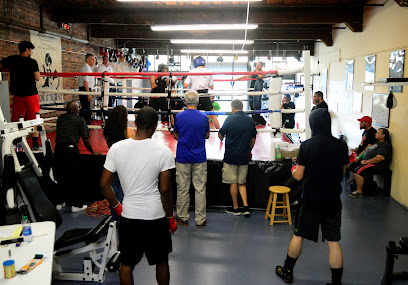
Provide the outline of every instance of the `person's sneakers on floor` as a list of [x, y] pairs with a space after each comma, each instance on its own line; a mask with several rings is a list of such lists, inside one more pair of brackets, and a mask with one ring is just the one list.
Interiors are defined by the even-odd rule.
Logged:
[[65, 205], [67, 204], [64, 203], [56, 205], [56, 210], [60, 211], [61, 210], [65, 207]]
[[72, 206], [71, 208], [71, 212], [74, 213], [78, 212], [83, 211], [89, 206], [86, 205], [81, 206], [83, 207], [78, 207]]
[[363, 193], [360, 193], [356, 191], [352, 192], [350, 195], [349, 193], [349, 197], [354, 198], [359, 198], [363, 197]]
[[225, 207], [225, 212], [229, 213], [230, 214], [236, 215], [237, 216], [242, 214], [240, 210], [238, 209], [239, 208], [235, 209], [232, 207], [227, 207], [226, 209]]
[[207, 221], [206, 219], [203, 223], [195, 225], [199, 228], [203, 228], [202, 227], [206, 226], [207, 222]]
[[40, 146], [33, 146], [31, 149], [33, 153], [36, 152], [43, 152], [43, 148]]
[[188, 221], [187, 220], [185, 221], [181, 220], [177, 215], [176, 220], [179, 225], [186, 226], [188, 225]]
[[243, 214], [244, 216], [245, 217], [250, 217], [250, 213], [251, 215], [249, 208], [249, 206], [244, 206], [244, 207], [239, 209], [239, 210], [242, 216]]
[[277, 266], [276, 269], [276, 273], [284, 282], [288, 283], [292, 283], [293, 279], [293, 273], [289, 268], [280, 266]]

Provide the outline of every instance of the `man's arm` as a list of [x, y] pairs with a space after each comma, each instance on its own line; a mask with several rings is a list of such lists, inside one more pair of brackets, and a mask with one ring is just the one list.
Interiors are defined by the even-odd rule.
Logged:
[[221, 141], [224, 139], [224, 135], [223, 135], [219, 132], [218, 131], [218, 136]]
[[173, 135], [174, 139], [178, 141], [179, 138], [179, 134], [175, 132], [173, 132]]
[[[86, 81], [84, 81], [84, 87], [87, 92], [90, 92], [88, 82]], [[88, 97], [88, 102], [91, 102], [92, 100], [92, 96], [91, 95], [87, 95]]]
[[94, 153], [89, 137], [84, 139], [83, 140], [84, 144], [88, 151], [93, 155], [94, 155]]
[[150, 80], [151, 88], [153, 89], [157, 87], [158, 86], [155, 81], [156, 80], [155, 76], [150, 76]]
[[250, 144], [250, 150], [251, 152], [255, 144], [256, 140], [256, 138], [252, 138]]
[[187, 83], [183, 83], [183, 86], [186, 90], [188, 88], [189, 84]]
[[212, 85], [208, 87], [211, 88], [209, 89], [213, 90], [214, 86]]
[[294, 179], [298, 181], [302, 180], [304, 176], [305, 166], [303, 165], [297, 165], [296, 169], [293, 171], [292, 175]]
[[161, 196], [161, 200], [166, 214], [166, 217], [172, 217], [173, 215], [173, 197], [171, 179], [171, 169], [170, 169], [160, 173], [160, 183], [159, 188]]
[[34, 73], [34, 77], [36, 81], [40, 81], [41, 75], [40, 77], [40, 73], [41, 72], [37, 71], [35, 72]]
[[114, 177], [114, 173], [111, 172], [105, 169], [103, 169], [103, 171], [100, 182], [100, 186], [102, 193], [112, 207], [115, 207], [119, 203], [111, 186]]
[[375, 164], [380, 162], [386, 159], [385, 158], [385, 157], [381, 155], [377, 155], [373, 158], [368, 160], [362, 160], [361, 163], [362, 165], [369, 164]]

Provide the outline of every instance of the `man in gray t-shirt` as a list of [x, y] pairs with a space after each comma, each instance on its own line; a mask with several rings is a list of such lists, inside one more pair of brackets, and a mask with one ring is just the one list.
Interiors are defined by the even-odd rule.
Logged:
[[356, 198], [363, 197], [363, 193], [364, 177], [375, 174], [376, 172], [381, 171], [387, 168], [392, 157], [392, 147], [390, 139], [389, 131], [384, 128], [380, 128], [377, 132], [375, 136], [377, 142], [369, 147], [367, 149], [361, 161], [359, 166], [352, 170], [355, 175], [355, 177], [357, 184], [357, 190], [350, 194], [349, 197]]

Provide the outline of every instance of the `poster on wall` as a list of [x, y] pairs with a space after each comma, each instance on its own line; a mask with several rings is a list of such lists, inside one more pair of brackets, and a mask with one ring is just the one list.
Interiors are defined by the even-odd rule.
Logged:
[[[404, 62], [405, 50], [400, 50], [398, 51], [394, 51], [390, 53], [389, 70], [389, 78], [403, 78], [404, 68]], [[391, 86], [389, 91], [395, 93], [402, 93], [403, 91], [403, 86]]]
[[[30, 31], [30, 41], [34, 44], [35, 48], [32, 58], [36, 60], [38, 64], [40, 72], [62, 72], [62, 57], [61, 38], [46, 34], [39, 33], [35, 31]], [[37, 84], [37, 88], [42, 89], [48, 89], [55, 90], [62, 89], [62, 81], [60, 77], [41, 77], [41, 80]], [[61, 94], [47, 93], [43, 95], [40, 94], [40, 104], [63, 103], [63, 95]]]
[[[376, 55], [370, 55], [365, 57], [365, 83], [374, 83], [375, 81], [376, 60]], [[376, 88], [373, 86], [365, 86], [365, 90], [373, 90]]]
[[328, 73], [328, 68], [324, 68], [326, 69], [322, 69], [321, 78], [321, 91], [325, 94], [323, 95], [327, 97], [327, 89]]
[[386, 103], [388, 96], [388, 94], [373, 94], [372, 101], [372, 118], [373, 124], [383, 127], [388, 128], [389, 126], [390, 109], [386, 107]]
[[353, 90], [353, 86], [354, 72], [354, 60], [346, 60], [346, 90]]

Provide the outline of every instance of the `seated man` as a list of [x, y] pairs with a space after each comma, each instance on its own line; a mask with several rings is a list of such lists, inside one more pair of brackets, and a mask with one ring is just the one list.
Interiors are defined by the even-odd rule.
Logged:
[[367, 148], [361, 161], [354, 164], [350, 169], [354, 174], [357, 184], [357, 190], [350, 194], [349, 197], [356, 198], [363, 197], [363, 193], [364, 177], [368, 175], [372, 175], [379, 171], [386, 169], [388, 166], [392, 156], [392, 147], [390, 139], [389, 131], [384, 128], [380, 128], [376, 133], [375, 137], [378, 141], [374, 144]]

